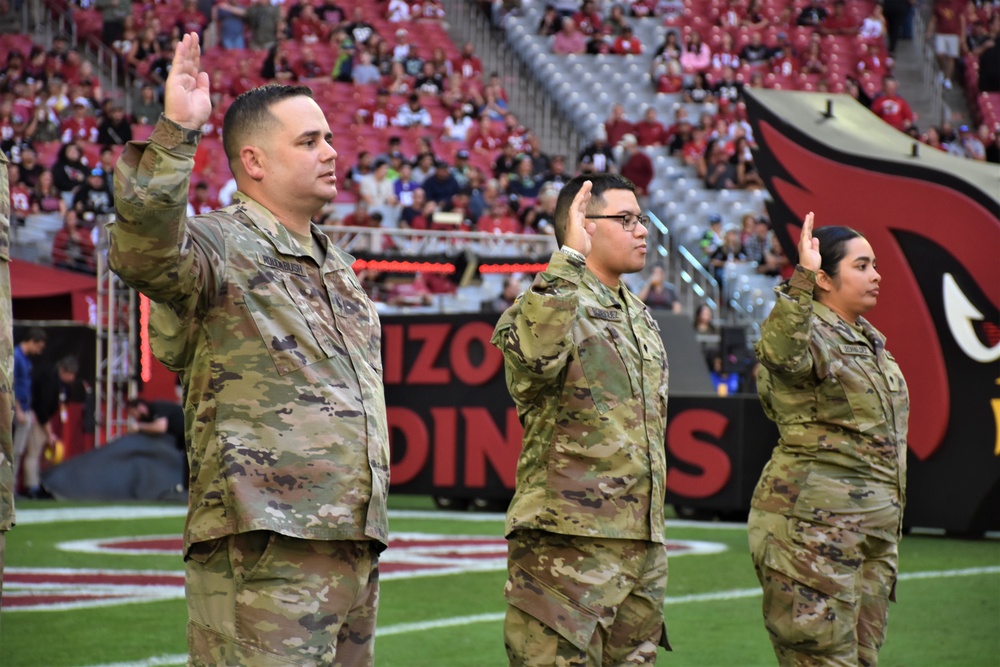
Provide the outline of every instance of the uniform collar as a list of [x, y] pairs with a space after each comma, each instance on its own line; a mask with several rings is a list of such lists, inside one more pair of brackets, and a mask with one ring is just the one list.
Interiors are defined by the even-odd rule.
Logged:
[[596, 296], [598, 301], [602, 307], [626, 309], [631, 318], [645, 310], [645, 305], [634, 295], [628, 289], [624, 282], [619, 280], [617, 289], [612, 289], [599, 280], [594, 273], [588, 269], [584, 271], [582, 283], [590, 289]]
[[863, 333], [860, 333], [846, 322], [836, 313], [817, 300], [813, 300], [813, 311], [819, 318], [834, 328], [848, 340], [872, 347], [877, 352], [881, 352], [885, 344], [885, 337], [864, 318], [859, 316], [857, 323], [861, 328]]
[[[237, 213], [242, 213], [251, 224], [267, 236], [279, 252], [283, 254], [301, 257], [311, 257], [310, 253], [305, 249], [301, 245], [287, 229], [268, 209], [245, 193], [237, 190], [234, 194], [234, 205], [237, 209]], [[325, 242], [326, 236], [322, 234], [317, 235], [313, 234], [313, 238], [318, 238], [326, 253], [329, 249]], [[310, 224], [310, 233], [312, 233], [313, 224]]]

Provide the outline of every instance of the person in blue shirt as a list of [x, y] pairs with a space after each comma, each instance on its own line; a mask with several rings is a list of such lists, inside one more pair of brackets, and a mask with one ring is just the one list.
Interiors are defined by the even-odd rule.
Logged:
[[33, 364], [31, 358], [42, 354], [45, 348], [47, 337], [46, 332], [39, 328], [30, 328], [14, 350], [14, 379], [13, 383], [14, 397], [14, 474], [16, 479], [19, 466], [27, 447], [35, 425], [35, 418], [32, 409], [32, 384]]

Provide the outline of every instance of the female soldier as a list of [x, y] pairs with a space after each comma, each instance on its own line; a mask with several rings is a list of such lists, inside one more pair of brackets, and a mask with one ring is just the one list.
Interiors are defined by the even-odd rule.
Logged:
[[780, 665], [875, 666], [884, 637], [889, 603], [894, 597], [905, 483], [908, 395], [899, 367], [886, 349], [884, 336], [861, 316], [876, 305], [880, 280], [872, 247], [857, 231], [844, 227], [825, 227], [812, 234], [813, 213], [806, 215], [799, 245], [799, 264], [789, 282], [778, 289], [777, 303], [763, 326], [756, 352], [761, 365], [758, 388], [764, 411], [779, 427], [780, 440], [755, 489], [749, 521], [749, 543], [756, 571], [763, 588], [763, 615]]

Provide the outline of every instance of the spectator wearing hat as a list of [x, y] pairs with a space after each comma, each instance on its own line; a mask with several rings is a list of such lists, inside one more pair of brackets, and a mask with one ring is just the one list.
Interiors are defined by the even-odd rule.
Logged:
[[[959, 128], [959, 140], [964, 156], [970, 159], [981, 161], [986, 161], [986, 147], [984, 141], [981, 140], [977, 134], [972, 132], [971, 128], [967, 125], [961, 125]], [[988, 140], [989, 136], [989, 127], [983, 124], [980, 129], [986, 128], [982, 133]]]
[[122, 146], [133, 138], [132, 128], [122, 106], [115, 103], [111, 108], [110, 112], [98, 125], [97, 143], [103, 146], [117, 145]]
[[87, 179], [76, 192], [73, 201], [73, 208], [90, 229], [93, 225], [96, 217], [108, 214], [113, 212], [113, 199], [111, 190], [107, 183], [104, 170], [100, 168], [94, 168], [90, 173]]
[[640, 149], [636, 136], [632, 134], [626, 134], [619, 144], [622, 152], [619, 161], [621, 165], [620, 171], [621, 175], [629, 179], [635, 186], [636, 197], [641, 210], [648, 210], [649, 187], [654, 175], [654, 169], [652, 161], [648, 155]]
[[435, 169], [433, 174], [422, 183], [428, 201], [432, 201], [440, 206], [449, 202], [460, 189], [460, 185], [455, 177], [451, 172], [449, 163], [439, 159], [435, 164]]
[[643, 52], [641, 41], [638, 37], [634, 35], [631, 26], [626, 24], [622, 29], [622, 33], [616, 37], [611, 47], [611, 52], [616, 55], [628, 55], [632, 54], [637, 55]]
[[710, 258], [723, 243], [722, 219], [719, 214], [710, 214], [708, 218], [709, 226], [699, 243], [702, 255], [703, 262], [707, 265]]
[[430, 113], [422, 105], [418, 94], [412, 93], [408, 98], [407, 104], [400, 108], [398, 113], [392, 122], [393, 125], [406, 128], [430, 127], [432, 123], [432, 119]]
[[578, 157], [578, 162], [581, 166], [581, 170], [599, 173], [615, 173], [617, 168], [612, 147], [608, 143], [606, 131], [602, 124], [595, 133], [594, 140], [583, 149]]
[[472, 173], [478, 169], [472, 166], [469, 161], [470, 157], [469, 151], [465, 149], [461, 149], [456, 152], [454, 163], [451, 171], [462, 188], [468, 186]]

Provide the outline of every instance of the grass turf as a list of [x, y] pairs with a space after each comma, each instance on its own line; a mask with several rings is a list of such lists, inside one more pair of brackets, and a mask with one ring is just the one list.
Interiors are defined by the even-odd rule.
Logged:
[[[996, 664], [1000, 649], [1000, 541], [968, 541], [921, 535], [906, 537], [901, 546], [901, 570], [905, 578], [898, 584], [898, 604], [891, 607], [888, 639], [881, 656], [881, 664], [899, 667], [976, 667]], [[678, 556], [671, 560], [666, 619], [674, 652], [660, 661], [673, 666], [735, 667], [776, 664], [760, 617], [758, 587], [747, 554], [745, 530], [692, 525], [668, 527], [670, 538], [718, 542], [728, 546], [722, 554]], [[490, 571], [383, 581], [375, 662], [386, 667], [490, 667], [506, 664], [502, 643], [503, 571]], [[182, 599], [64, 611], [4, 611], [0, 619], [0, 663], [6, 667], [79, 667], [125, 663], [132, 665], [166, 664], [151, 659], [184, 655], [185, 609]], [[43, 567], [181, 571], [179, 556], [87, 554], [58, 551], [56, 545], [64, 541], [118, 536], [179, 535], [184, 525], [182, 516], [166, 518], [38, 523], [24, 522], [7, 535], [7, 567]], [[502, 520], [496, 516], [438, 514], [430, 517], [405, 513], [392, 516], [392, 531], [497, 536], [502, 533]], [[431, 509], [427, 499], [396, 497], [391, 504], [396, 509]], [[958, 571], [970, 568], [994, 568], [978, 574], [913, 578], [912, 573]], [[82, 507], [78, 504], [21, 503], [19, 509]], [[729, 593], [730, 599], [704, 599], [710, 593]]]

